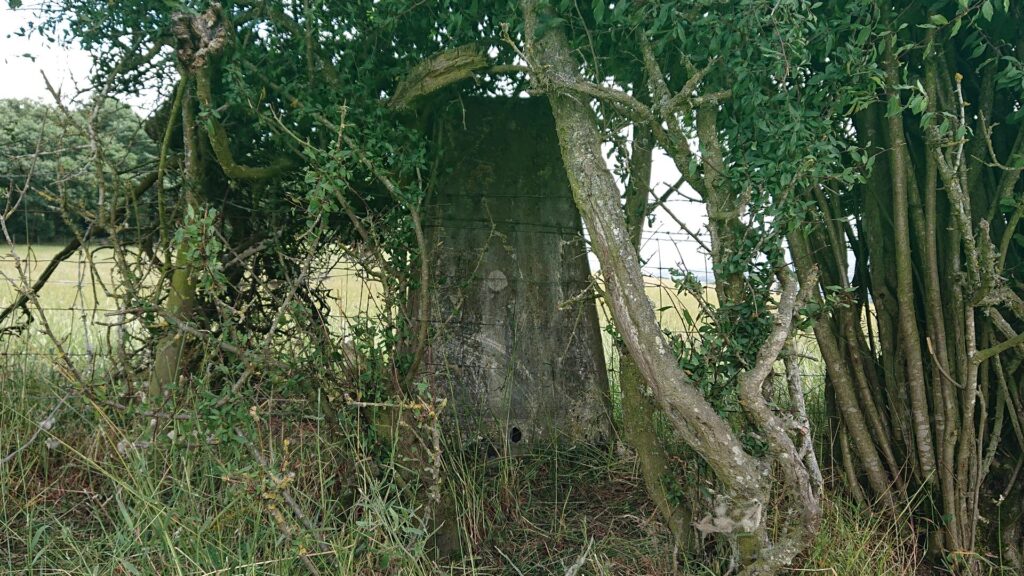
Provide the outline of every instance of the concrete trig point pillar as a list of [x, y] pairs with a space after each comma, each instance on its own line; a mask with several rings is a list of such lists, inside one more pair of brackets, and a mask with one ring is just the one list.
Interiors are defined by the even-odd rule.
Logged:
[[431, 249], [432, 273], [430, 321], [433, 334], [425, 370], [434, 392], [449, 397], [448, 420], [467, 441], [482, 439], [497, 448], [518, 452], [531, 445], [549, 443], [607, 442], [611, 436], [607, 372], [580, 217], [572, 198], [547, 100], [542, 99], [480, 98], [451, 103], [441, 117], [440, 144], [443, 153], [432, 194], [427, 198], [424, 224]]

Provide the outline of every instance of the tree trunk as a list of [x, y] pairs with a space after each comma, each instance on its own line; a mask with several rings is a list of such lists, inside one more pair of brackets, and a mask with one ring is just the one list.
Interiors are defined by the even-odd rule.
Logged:
[[[707, 530], [728, 534], [744, 566], [744, 574], [773, 574], [806, 543], [799, 528], [789, 531], [778, 547], [768, 546], [764, 520], [767, 502], [768, 467], [747, 453], [735, 433], [710, 405], [678, 365], [657, 322], [653, 308], [645, 293], [638, 257], [629, 240], [629, 233], [614, 177], [607, 168], [600, 150], [602, 141], [594, 112], [587, 101], [564, 91], [565, 87], [579, 81], [578, 68], [562, 28], [550, 26], [538, 37], [538, 17], [545, 8], [535, 0], [521, 0], [525, 21], [526, 56], [537, 84], [548, 92], [573, 195], [586, 225], [605, 281], [606, 296], [614, 321], [625, 344], [671, 425], [708, 464], [724, 488], [714, 517], [700, 522]], [[741, 378], [747, 396], [744, 406], [769, 435], [774, 458], [789, 458], [790, 465], [799, 462], [795, 451], [779, 453], [789, 441], [784, 432], [779, 437], [776, 417], [750, 390], [767, 376], [782, 344], [774, 332], [754, 374]], [[814, 522], [806, 523], [806, 519], [818, 517], [814, 508], [803, 508], [803, 489], [799, 480], [786, 482], [792, 496], [799, 493], [805, 526], [813, 533]], [[785, 308], [780, 306], [782, 329], [791, 321]], [[767, 347], [779, 345], [773, 358]]]
[[[671, 475], [669, 457], [658, 436], [656, 423], [659, 415], [657, 404], [648, 394], [647, 387], [634, 359], [625, 346], [617, 345], [619, 360], [619, 385], [621, 396], [624, 429], [627, 440], [636, 452], [647, 491], [673, 536], [676, 549], [688, 554], [696, 551], [692, 528], [693, 514], [688, 502], [679, 500], [687, 497], [669, 489], [675, 482]], [[630, 232], [630, 243], [639, 254], [648, 207], [653, 148], [653, 139], [650, 129], [643, 125], [633, 124], [634, 136], [629, 163], [629, 180], [626, 187], [624, 207], [627, 227]], [[638, 82], [639, 90], [643, 90], [643, 82]]]
[[[172, 327], [168, 327], [168, 333], [159, 339], [155, 349], [153, 371], [150, 379], [148, 394], [153, 401], [159, 401], [160, 397], [181, 375], [183, 364], [187, 357], [187, 338], [184, 333]], [[192, 83], [186, 78], [181, 81], [186, 84], [181, 105], [185, 162], [185, 202], [194, 212], [198, 211], [198, 190], [201, 185], [198, 132]], [[177, 248], [170, 280], [168, 296], [164, 304], [164, 313], [176, 319], [187, 322], [195, 307], [196, 287], [189, 255], [189, 241], [187, 237]], [[161, 228], [169, 227], [167, 222], [160, 222]]]

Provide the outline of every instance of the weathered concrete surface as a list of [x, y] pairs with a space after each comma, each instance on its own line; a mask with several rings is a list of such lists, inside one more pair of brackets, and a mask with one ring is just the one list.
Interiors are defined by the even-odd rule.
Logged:
[[427, 200], [425, 227], [432, 251], [433, 279], [430, 316], [433, 333], [426, 369], [435, 392], [449, 397], [449, 420], [467, 440], [483, 439], [494, 446], [517, 452], [532, 444], [547, 442], [603, 442], [611, 439], [607, 377], [596, 307], [591, 295], [589, 270], [581, 223], [563, 167], [552, 117], [545, 99], [476, 99], [453, 103], [441, 117], [440, 144], [444, 151], [433, 195]]

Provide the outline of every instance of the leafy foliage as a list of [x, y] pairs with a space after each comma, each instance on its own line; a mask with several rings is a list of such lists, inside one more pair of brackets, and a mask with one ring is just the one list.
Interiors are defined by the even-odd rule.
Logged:
[[[14, 239], [44, 242], [70, 238], [72, 232], [64, 218], [71, 217], [71, 225], [83, 228], [88, 214], [95, 214], [97, 207], [93, 153], [87, 136], [90, 108], [77, 108], [67, 116], [55, 106], [27, 100], [1, 100], [0, 105], [0, 182], [9, 207], [17, 209], [6, 218]], [[136, 174], [151, 168], [155, 157], [155, 146], [142, 130], [142, 121], [129, 107], [109, 99], [100, 106], [93, 122], [101, 145], [113, 160], [104, 174], [104, 179]], [[23, 199], [19, 193], [23, 190], [27, 191]]]
[[[61, 224], [32, 214], [59, 204], [74, 225], [101, 225], [119, 247], [140, 247], [143, 256], [119, 267], [125, 285], [112, 290], [126, 310], [139, 310], [125, 373], [144, 373], [169, 361], [206, 395], [200, 407], [223, 438], [246, 421], [246, 405], [264, 387], [376, 402], [425, 395], [414, 383], [426, 334], [413, 318], [428, 265], [417, 213], [440, 170], [433, 113], [441, 103], [471, 95], [568, 94], [594, 108], [601, 136], [615, 151], [619, 181], [632, 183], [638, 129], [644, 128], [708, 208], [713, 264], [721, 302], [690, 321], [696, 336], [671, 335], [680, 366], [755, 457], [765, 456], [766, 442], [743, 413], [739, 386], [772, 332], [778, 279], [792, 257], [811, 298], [802, 314], [837, 351], [829, 374], [856, 366], [839, 436], [854, 446], [831, 463], [845, 468], [853, 495], [862, 494], [862, 471], [878, 497], [892, 481], [900, 498], [924, 486], [942, 503], [917, 512], [947, 531], [950, 550], [975, 550], [979, 495], [987, 465], [1003, 480], [1021, 447], [1020, 429], [991, 431], [1020, 402], [993, 382], [1018, 380], [1019, 361], [1006, 370], [986, 364], [979, 384], [950, 388], [942, 356], [962, 357], [956, 377], [964, 381], [977, 364], [964, 342], [1013, 342], [1021, 318], [999, 325], [988, 317], [1019, 312], [1020, 233], [1024, 74], [1019, 4], [1007, 1], [829, 2], [749, 0], [541, 2], [537, 27], [528, 38], [520, 8], [505, 1], [250, 2], [46, 0], [26, 33], [79, 43], [97, 56], [94, 83], [102, 99], [154, 90], [164, 98], [146, 130], [160, 150], [138, 138], [137, 118], [106, 99], [94, 119], [19, 101], [0, 105], [0, 177], [8, 190], [22, 186], [31, 170], [33, 191], [20, 208], [26, 228], [43, 239], [64, 233]], [[347, 344], [328, 320], [326, 289], [316, 281], [341, 253], [355, 260], [383, 291], [375, 318], [347, 326]], [[387, 101], [408, 71], [447, 48], [474, 46], [492, 65], [399, 111]], [[551, 31], [565, 29], [579, 78], [540, 78], [524, 51]], [[920, 447], [932, 437], [950, 443], [944, 467], [956, 476], [934, 489]], [[144, 165], [157, 171], [153, 193], [135, 200], [122, 194]], [[136, 209], [132, 217], [100, 206], [97, 190], [107, 186]], [[188, 322], [193, 353], [169, 357], [176, 322]], [[929, 394], [909, 410], [914, 364], [929, 372]], [[922, 257], [905, 266], [903, 256], [928, 253], [929, 246], [956, 270], [941, 271]], [[167, 399], [187, 396], [175, 377], [154, 388]], [[912, 430], [907, 423], [929, 410], [942, 416]], [[987, 433], [995, 437], [987, 456], [971, 451]], [[885, 470], [867, 470], [876, 446]], [[677, 290], [696, 291], [692, 278], [679, 277]], [[932, 350], [945, 328], [950, 350]], [[905, 148], [909, 168], [892, 178]], [[970, 188], [966, 198], [942, 197], [959, 187]], [[910, 335], [919, 324], [928, 332], [917, 341]], [[905, 199], [911, 216], [896, 212]]]

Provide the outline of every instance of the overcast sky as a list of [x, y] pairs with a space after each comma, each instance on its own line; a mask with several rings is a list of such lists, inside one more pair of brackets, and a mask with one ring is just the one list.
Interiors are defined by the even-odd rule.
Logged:
[[88, 54], [80, 50], [51, 46], [37, 36], [27, 39], [16, 35], [20, 27], [26, 27], [31, 18], [31, 11], [26, 6], [18, 10], [10, 10], [6, 0], [0, 0], [0, 98], [31, 98], [46, 101], [53, 101], [48, 93], [40, 70], [44, 70], [55, 88], [62, 88], [65, 94], [75, 91], [75, 79], [82, 85], [86, 84], [91, 61]]
[[[87, 52], [71, 47], [50, 45], [38, 36], [25, 39], [15, 34], [32, 19], [31, 0], [18, 10], [10, 10], [6, 0], [0, 0], [0, 98], [31, 98], [43, 101], [53, 101], [47, 92], [41, 71], [45, 71], [52, 84], [66, 97], [87, 86], [91, 60]], [[659, 210], [653, 225], [646, 230], [642, 254], [648, 263], [645, 269], [648, 274], [666, 276], [668, 268], [680, 268], [682, 263], [701, 279], [705, 279], [710, 271], [710, 265], [700, 248], [665, 212]], [[690, 203], [677, 195], [666, 205], [691, 231], [705, 233], [705, 213], [702, 205]], [[662, 192], [676, 181], [679, 175], [671, 161], [663, 155], [656, 156], [652, 176], [652, 185], [656, 194]], [[139, 103], [133, 103], [137, 110], [149, 106]]]

